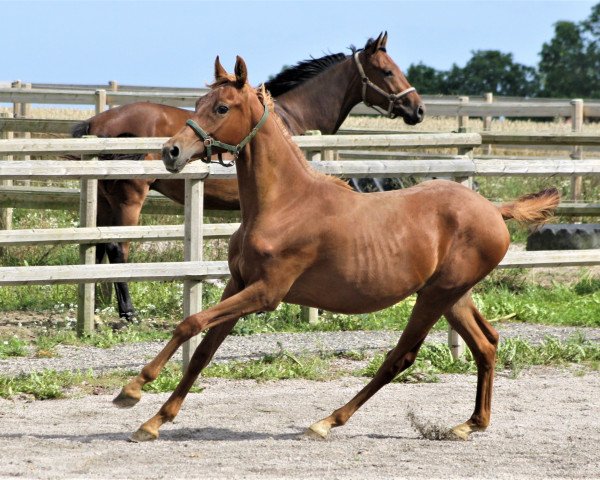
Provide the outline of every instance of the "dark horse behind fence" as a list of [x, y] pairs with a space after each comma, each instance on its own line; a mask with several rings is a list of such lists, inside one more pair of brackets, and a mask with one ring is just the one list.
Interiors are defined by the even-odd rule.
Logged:
[[[335, 134], [353, 107], [362, 101], [378, 108], [391, 117], [401, 117], [409, 126], [423, 121], [424, 108], [420, 97], [386, 51], [387, 33], [382, 33], [375, 39], [369, 39], [362, 50], [353, 48], [351, 55], [339, 53], [305, 61], [283, 71], [264, 85], [276, 99], [275, 110], [293, 135], [299, 135], [308, 130], [319, 130], [325, 134]], [[171, 137], [182, 128], [193, 112], [163, 105], [142, 102], [122, 106], [103, 112], [76, 126], [72, 136], [94, 135], [101, 137]], [[107, 180], [99, 182], [98, 214], [97, 225], [102, 226], [137, 226], [142, 207], [149, 190], [155, 190], [183, 205], [184, 200], [184, 182], [179, 180]], [[210, 209], [239, 210], [237, 180], [218, 180], [209, 178], [204, 181], [204, 208]], [[106, 253], [111, 263], [125, 263], [129, 254], [129, 242], [97, 245], [96, 258], [99, 263]], [[115, 288], [120, 316], [129, 319], [135, 314], [127, 283], [116, 283]]]
[[442, 314], [467, 343], [477, 364], [478, 376], [475, 408], [471, 417], [451, 430], [456, 437], [466, 439], [470, 433], [485, 430], [490, 421], [492, 388], [498, 334], [477, 309], [471, 298], [471, 288], [496, 267], [508, 249], [510, 236], [504, 220], [513, 218], [526, 223], [543, 223], [560, 201], [557, 189], [549, 189], [497, 207], [477, 193], [457, 183], [443, 180], [428, 181], [408, 189], [368, 194], [354, 192], [341, 180], [315, 172], [307, 163], [277, 114], [269, 114], [273, 106], [266, 91], [248, 86], [245, 62], [238, 56], [234, 76], [227, 73], [216, 58], [213, 90], [199, 101], [192, 121], [163, 146], [163, 161], [168, 171], [179, 172], [193, 157], [208, 161], [203, 132], [217, 132], [214, 139], [233, 147], [254, 131], [256, 136], [242, 149], [235, 163], [239, 186], [242, 220], [239, 230], [231, 238], [228, 257], [231, 276], [219, 304], [190, 316], [180, 323], [164, 349], [133, 378], [113, 401], [117, 406], [130, 408], [140, 400], [142, 387], [156, 378], [169, 359], [185, 341], [209, 328], [173, 393], [161, 409], [132, 435], [134, 441], [156, 440], [161, 426], [175, 418], [191, 386], [240, 317], [254, 312], [274, 310], [282, 301], [344, 313], [366, 313], [386, 308], [414, 293], [418, 294], [408, 324], [372, 380], [348, 403], [308, 428], [312, 436], [327, 437], [332, 427], [342, 426], [370, 397], [413, 363], [428, 332]]

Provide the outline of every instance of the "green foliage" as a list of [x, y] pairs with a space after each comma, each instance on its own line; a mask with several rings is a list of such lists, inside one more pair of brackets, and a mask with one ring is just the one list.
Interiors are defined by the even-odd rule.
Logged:
[[514, 96], [533, 96], [539, 89], [539, 80], [535, 68], [523, 65], [515, 62], [511, 53], [503, 53], [497, 50], [480, 50], [472, 52], [472, 57], [463, 68], [455, 64], [447, 71], [439, 71], [422, 63], [410, 66], [406, 73], [411, 83], [417, 86], [420, 92], [428, 94], [460, 94], [481, 95], [486, 92], [491, 92], [497, 95]]
[[65, 394], [65, 389], [76, 384], [80, 384], [91, 375], [78, 372], [58, 372], [51, 370], [45, 370], [15, 377], [0, 376], [0, 397], [7, 398], [20, 394], [24, 394], [33, 395], [36, 399], [40, 400], [62, 398]]
[[328, 368], [329, 364], [326, 358], [318, 356], [302, 356], [298, 357], [286, 351], [282, 351], [275, 355], [268, 355], [259, 360], [243, 362], [231, 362], [219, 364], [214, 364], [206, 368], [203, 373], [203, 377], [210, 377], [234, 379], [250, 379], [262, 381], [300, 378], [312, 380], [326, 380], [332, 378]]
[[[156, 380], [148, 384], [144, 385], [143, 390], [147, 392], [158, 393], [170, 392], [174, 390], [180, 381], [182, 376], [181, 364], [171, 363], [165, 366]], [[189, 391], [193, 393], [199, 393], [203, 391], [203, 388], [193, 385]]]
[[13, 357], [17, 357], [26, 356], [28, 352], [27, 342], [18, 338], [19, 337], [12, 336], [12, 337], [5, 339], [0, 338], [0, 358]]
[[553, 37], [541, 47], [539, 64], [535, 67], [516, 63], [511, 53], [506, 53], [496, 50], [480, 50], [472, 52], [472, 56], [463, 68], [455, 64], [448, 70], [437, 70], [422, 63], [410, 66], [407, 71], [408, 79], [424, 94], [455, 94], [478, 95], [488, 92], [498, 95], [528, 97], [539, 96], [577, 98], [600, 98], [600, 2], [592, 8], [588, 18], [580, 22], [560, 21], [555, 24]]
[[[521, 339], [509, 339], [502, 341], [497, 351], [496, 368], [500, 370], [510, 370], [516, 375], [524, 368], [533, 366], [544, 365], [560, 366], [570, 364], [586, 364], [594, 367], [600, 360], [600, 345], [586, 340], [581, 336], [576, 336], [564, 342], [554, 338], [547, 338], [537, 346]], [[395, 378], [394, 382], [435, 382], [439, 380], [438, 374], [475, 373], [477, 369], [471, 352], [467, 350], [463, 358], [456, 360], [452, 358], [449, 347], [444, 344], [425, 344], [421, 349], [413, 365]], [[364, 369], [359, 370], [357, 374], [362, 376], [373, 377], [385, 359], [384, 355], [379, 354], [374, 357]]]
[[590, 16], [584, 21], [577, 23], [566, 21], [560, 21], [555, 24], [554, 37], [548, 42], [543, 44], [540, 56], [539, 70], [542, 82], [541, 95], [555, 97], [577, 97], [600, 98], [600, 3], [593, 7]]

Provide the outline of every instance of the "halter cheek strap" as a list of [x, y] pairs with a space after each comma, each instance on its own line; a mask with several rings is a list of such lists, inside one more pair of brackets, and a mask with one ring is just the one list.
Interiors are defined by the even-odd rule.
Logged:
[[218, 163], [225, 167], [229, 167], [233, 166], [241, 151], [255, 136], [266, 121], [269, 114], [269, 110], [267, 105], [263, 103], [264, 111], [259, 121], [251, 131], [241, 142], [236, 145], [232, 145], [221, 142], [215, 139], [195, 122], [190, 119], [185, 123], [195, 132], [197, 136], [203, 140], [203, 143], [206, 148], [206, 159], [200, 159], [205, 163], [212, 163], [212, 148], [215, 147], [220, 148], [233, 154], [234, 160], [228, 163], [223, 162], [221, 153], [218, 153]]
[[[392, 111], [396, 101], [411, 93], [416, 91], [415, 87], [410, 87], [396, 94], [386, 92], [371, 81], [366, 75], [362, 65], [359, 59], [360, 50], [354, 53], [354, 58], [362, 83], [362, 99], [364, 104], [369, 107], [374, 109], [380, 113], [386, 115], [390, 118], [395, 118], [396, 116]], [[367, 90], [368, 86], [389, 100], [387, 112], [381, 109], [377, 106], [369, 103], [366, 98]]]

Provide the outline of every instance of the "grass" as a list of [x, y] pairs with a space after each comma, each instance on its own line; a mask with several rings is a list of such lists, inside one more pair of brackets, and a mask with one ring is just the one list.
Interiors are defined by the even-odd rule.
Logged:
[[[522, 339], [508, 339], [501, 342], [497, 353], [496, 370], [501, 371], [509, 370], [514, 377], [524, 369], [534, 366], [564, 366], [570, 364], [576, 364], [598, 371], [600, 360], [600, 344], [588, 341], [580, 336], [576, 336], [564, 342], [550, 337], [538, 345], [534, 345]], [[471, 353], [467, 348], [464, 358], [453, 360], [449, 347], [444, 344], [425, 344], [421, 349], [414, 364], [395, 378], [394, 382], [438, 382], [440, 374], [453, 374], [476, 373], [476, 366]], [[372, 377], [383, 362], [385, 355], [379, 354], [374, 357], [365, 368], [359, 371], [360, 375]]]
[[[132, 284], [133, 298], [141, 305], [139, 321], [122, 330], [113, 331], [107, 322], [116, 317], [113, 306], [97, 313], [102, 323], [92, 335], [78, 337], [75, 332], [75, 308], [55, 303], [52, 308], [54, 320], [34, 329], [13, 329], [9, 335], [0, 335], [0, 357], [21, 356], [30, 345], [39, 357], [53, 356], [57, 345], [87, 345], [105, 349], [123, 343], [167, 340], [171, 335], [176, 325], [182, 318], [182, 293], [180, 284], [150, 283]], [[528, 282], [519, 269], [497, 271], [476, 287], [473, 296], [484, 316], [493, 321], [498, 319], [548, 325], [588, 327], [600, 327], [600, 278], [585, 275], [572, 285], [559, 284], [539, 285]], [[275, 311], [249, 315], [238, 322], [233, 331], [234, 335], [281, 332], [385, 330], [399, 331], [405, 327], [416, 297], [412, 296], [392, 307], [371, 314], [345, 315], [328, 312], [321, 312], [321, 322], [311, 326], [300, 319], [300, 307], [282, 303]], [[40, 287], [36, 294], [34, 289], [26, 289], [29, 295], [16, 298], [19, 302], [30, 301], [39, 306], [47, 302], [49, 307], [58, 300], [50, 295], [55, 289]], [[205, 307], [218, 303], [222, 290], [214, 285], [205, 285]], [[447, 330], [447, 324], [443, 318], [435, 325], [434, 330]], [[0, 289], [0, 298], [6, 298], [8, 289]], [[10, 303], [2, 302], [4, 308], [10, 309]]]
[[[304, 379], [316, 381], [325, 381], [348, 375], [372, 377], [383, 362], [384, 354], [377, 354], [371, 359], [366, 367], [340, 368], [337, 362], [338, 358], [357, 361], [365, 360], [365, 353], [351, 352], [347, 354], [298, 355], [282, 350], [276, 354], [265, 356], [258, 360], [232, 362], [209, 365], [203, 372], [204, 377], [237, 380], [269, 381], [287, 379]], [[0, 397], [9, 398], [19, 395], [30, 395], [39, 400], [62, 398], [69, 395], [111, 393], [138, 372], [120, 371], [98, 374], [91, 371], [61, 372], [45, 370], [40, 372], [15, 376], [0, 376]], [[510, 371], [512, 376], [517, 376], [525, 369], [536, 365], [557, 366], [579, 365], [578, 375], [585, 373], [585, 369], [599, 370], [600, 366], [600, 345], [587, 341], [582, 337], [575, 337], [565, 342], [549, 337], [537, 346], [520, 339], [510, 339], [502, 342], [498, 351], [497, 370]], [[447, 346], [442, 344], [425, 344], [421, 350], [414, 365], [398, 376], [395, 382], [438, 382], [440, 373], [472, 374], [477, 371], [472, 356], [469, 352], [460, 360], [453, 359]], [[181, 364], [171, 363], [164, 368], [157, 380], [145, 386], [143, 391], [157, 393], [173, 391], [181, 377]], [[198, 393], [202, 391], [201, 387], [195, 385], [191, 391]]]

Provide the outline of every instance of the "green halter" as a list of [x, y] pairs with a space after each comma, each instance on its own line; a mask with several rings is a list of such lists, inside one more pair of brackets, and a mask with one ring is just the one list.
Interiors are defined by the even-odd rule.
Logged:
[[221, 153], [218, 154], [218, 161], [221, 165], [229, 167], [233, 166], [243, 148], [252, 140], [259, 130], [265, 123], [269, 113], [269, 110], [266, 104], [263, 104], [264, 108], [264, 112], [260, 120], [252, 130], [241, 142], [234, 146], [216, 140], [198, 125], [197, 123], [190, 119], [185, 123], [203, 140], [203, 142], [206, 148], [206, 159], [200, 159], [205, 163], [212, 163], [212, 149], [213, 146], [223, 149], [232, 153], [235, 160], [227, 164], [222, 161]]

